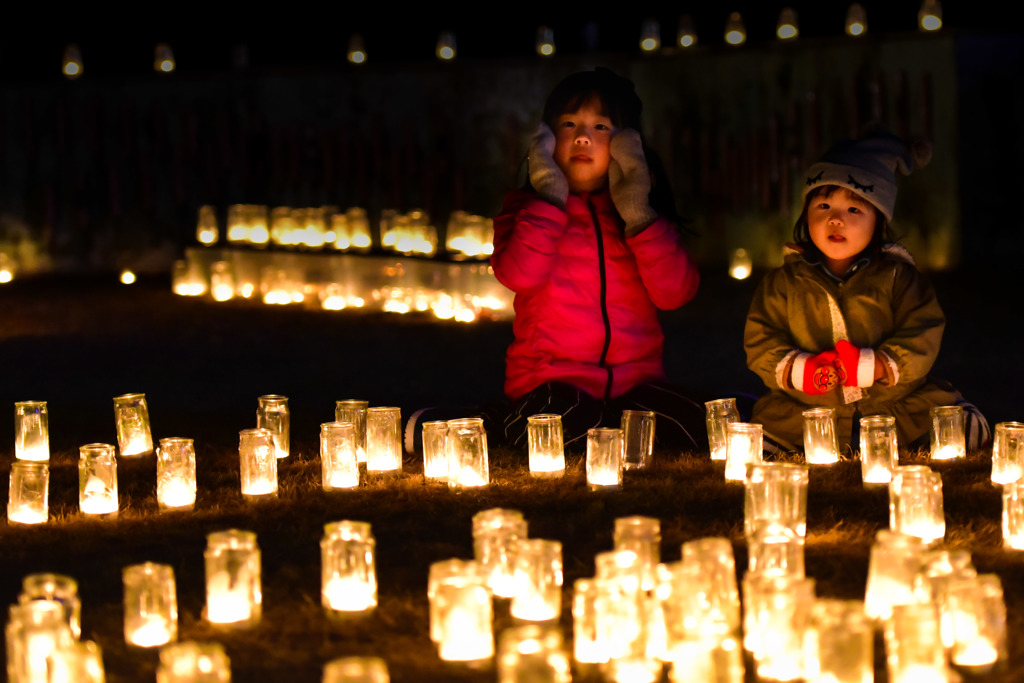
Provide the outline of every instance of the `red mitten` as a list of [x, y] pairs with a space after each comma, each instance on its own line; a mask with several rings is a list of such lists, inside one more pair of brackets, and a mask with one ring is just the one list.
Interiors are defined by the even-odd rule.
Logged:
[[844, 340], [839, 340], [836, 345], [836, 351], [838, 358], [840, 381], [843, 386], [854, 387], [868, 387], [874, 385], [875, 357], [873, 349], [861, 349]]
[[838, 353], [832, 349], [812, 356], [803, 352], [794, 359], [791, 376], [792, 385], [798, 390], [810, 395], [819, 395], [827, 393], [837, 387], [841, 382], [837, 368], [838, 360]]

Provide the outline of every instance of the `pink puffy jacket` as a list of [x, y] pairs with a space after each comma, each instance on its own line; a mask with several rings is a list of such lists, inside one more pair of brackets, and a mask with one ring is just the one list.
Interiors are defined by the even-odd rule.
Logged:
[[624, 237], [623, 224], [607, 191], [592, 195], [570, 194], [564, 211], [523, 189], [508, 193], [502, 211], [494, 222], [494, 253], [491, 261], [496, 278], [515, 293], [514, 340], [507, 351], [505, 394], [515, 400], [545, 382], [558, 381], [573, 385], [596, 397], [614, 398], [641, 384], [663, 380], [663, 335], [656, 309], [676, 309], [695, 295], [700, 278], [692, 258], [685, 250], [675, 227], [663, 217], [628, 240]]

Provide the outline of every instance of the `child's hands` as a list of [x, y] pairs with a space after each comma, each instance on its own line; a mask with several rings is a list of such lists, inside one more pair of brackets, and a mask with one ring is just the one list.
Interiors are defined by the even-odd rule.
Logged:
[[828, 350], [813, 356], [806, 354], [801, 354], [793, 364], [791, 380], [794, 388], [810, 395], [820, 395], [830, 392], [842, 383], [841, 370], [838, 353], [834, 350]]
[[839, 340], [836, 345], [836, 351], [838, 355], [838, 362], [841, 367], [841, 382], [843, 386], [856, 387], [868, 387], [873, 385], [876, 378], [876, 361], [874, 352], [870, 349], [860, 349], [846, 340]]
[[626, 128], [616, 133], [610, 141], [609, 188], [614, 205], [625, 222], [625, 233], [627, 237], [635, 235], [653, 223], [658, 216], [649, 203], [649, 196], [651, 189], [651, 179], [640, 136], [636, 130]]
[[528, 154], [528, 167], [530, 183], [533, 188], [543, 199], [556, 206], [564, 209], [568, 196], [568, 182], [563, 172], [556, 163], [553, 156], [555, 144], [555, 135], [546, 123], [541, 122], [533, 136]]

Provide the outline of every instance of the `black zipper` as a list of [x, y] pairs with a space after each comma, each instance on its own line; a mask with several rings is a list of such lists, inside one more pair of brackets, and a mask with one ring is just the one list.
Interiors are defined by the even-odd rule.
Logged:
[[596, 209], [588, 196], [587, 204], [595, 228], [599, 267], [600, 285], [600, 303], [603, 322], [605, 330], [605, 338], [599, 361], [599, 366], [605, 368], [607, 376], [604, 394], [604, 400], [610, 400], [613, 380], [613, 370], [606, 366], [607, 355], [610, 347], [611, 328], [607, 302], [607, 279], [605, 266], [603, 237]]

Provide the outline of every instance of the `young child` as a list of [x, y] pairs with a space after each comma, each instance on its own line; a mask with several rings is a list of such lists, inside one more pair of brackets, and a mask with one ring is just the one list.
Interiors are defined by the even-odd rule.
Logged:
[[977, 449], [989, 439], [987, 420], [946, 383], [928, 376], [939, 351], [945, 320], [935, 294], [906, 249], [890, 240], [889, 229], [897, 192], [896, 170], [906, 175], [930, 160], [931, 146], [922, 140], [911, 144], [878, 129], [868, 137], [836, 143], [806, 174], [805, 200], [784, 265], [769, 273], [756, 291], [745, 326], [744, 342], [748, 365], [771, 390], [755, 404], [751, 421], [763, 424], [767, 439], [788, 450], [802, 448], [802, 410], [814, 406], [835, 406], [839, 444], [849, 444], [861, 416], [886, 413], [895, 416], [900, 446], [925, 446], [929, 437], [930, 407], [959, 404], [964, 406], [968, 450]]
[[528, 186], [507, 194], [501, 213], [494, 221], [494, 253], [491, 261], [496, 278], [515, 293], [514, 341], [507, 350], [505, 392], [512, 404], [502, 426], [506, 442], [525, 446], [526, 417], [539, 413], [561, 413], [566, 443], [584, 436], [591, 426], [618, 426], [623, 408], [655, 410], [658, 443], [688, 449], [707, 448], [703, 405], [667, 384], [662, 362], [663, 336], [657, 311], [679, 308], [695, 295], [699, 280], [697, 269], [682, 243], [667, 177], [644, 144], [640, 129], [642, 105], [631, 82], [603, 69], [570, 75], [553, 89], [528, 153]]

